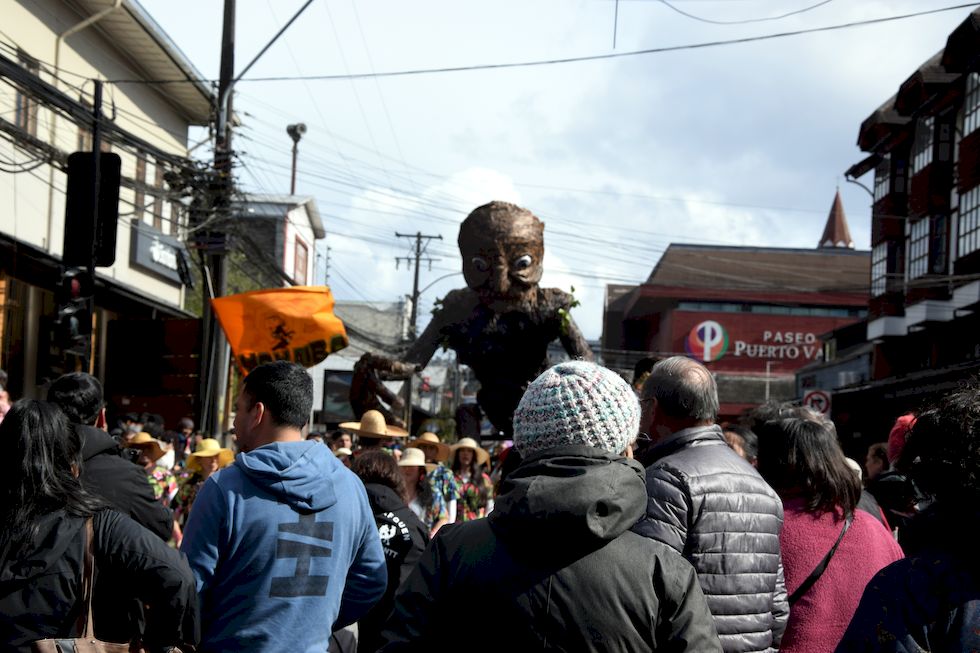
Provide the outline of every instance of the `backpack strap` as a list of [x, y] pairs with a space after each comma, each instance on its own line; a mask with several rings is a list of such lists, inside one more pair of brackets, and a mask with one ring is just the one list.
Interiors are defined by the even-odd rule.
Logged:
[[854, 516], [848, 516], [845, 521], [842, 530], [833, 545], [817, 566], [796, 590], [788, 599], [789, 605], [792, 606], [814, 585], [824, 572], [850, 525]]

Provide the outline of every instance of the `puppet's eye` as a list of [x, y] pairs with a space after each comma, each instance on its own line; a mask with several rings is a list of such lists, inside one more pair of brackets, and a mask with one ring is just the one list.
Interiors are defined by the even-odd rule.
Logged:
[[484, 259], [480, 257], [475, 257], [470, 260], [472, 264], [478, 271], [483, 272], [489, 270], [489, 266], [488, 262]]
[[532, 257], [529, 255], [523, 255], [514, 261], [513, 268], [518, 271], [524, 270], [528, 268], [532, 265], [533, 261]]

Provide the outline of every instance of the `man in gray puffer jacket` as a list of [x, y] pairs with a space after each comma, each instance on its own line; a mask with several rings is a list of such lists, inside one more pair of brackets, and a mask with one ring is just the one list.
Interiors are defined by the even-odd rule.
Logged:
[[789, 612], [778, 540], [784, 516], [780, 499], [753, 467], [728, 447], [719, 426], [715, 425], [718, 409], [717, 388], [711, 373], [699, 362], [679, 356], [666, 359], [655, 365], [641, 392], [642, 412], [640, 430], [648, 434], [653, 445], [644, 455], [648, 497], [646, 516], [634, 526], [633, 531], [673, 547], [694, 565], [725, 653], [741, 653], [778, 650]]

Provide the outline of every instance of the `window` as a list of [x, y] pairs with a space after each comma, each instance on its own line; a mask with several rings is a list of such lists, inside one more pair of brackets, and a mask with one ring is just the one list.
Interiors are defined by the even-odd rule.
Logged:
[[154, 196], [153, 205], [153, 225], [155, 229], [162, 231], [163, 213], [163, 199], [162, 195], [163, 187], [163, 167], [161, 162], [157, 161], [155, 167], [155, 175], [154, 188], [159, 192]]
[[921, 119], [916, 130], [915, 143], [913, 150], [912, 173], [913, 175], [919, 172], [932, 163], [935, 126], [935, 121], [934, 117], [930, 117]]
[[137, 221], [142, 221], [145, 199], [146, 169], [147, 160], [144, 152], [138, 152], [136, 160], [135, 171], [134, 210]]
[[891, 192], [891, 161], [890, 157], [885, 157], [877, 166], [875, 172], [874, 195], [874, 202], [879, 201]]
[[297, 237], [296, 241], [295, 252], [294, 270], [293, 279], [300, 285], [306, 285], [307, 281], [308, 251], [307, 247]]
[[944, 274], [947, 272], [948, 250], [948, 239], [947, 235], [948, 223], [947, 215], [937, 215], [930, 218], [929, 256], [930, 266], [930, 272], [934, 274]]
[[170, 205], [171, 208], [170, 213], [170, 234], [176, 236], [178, 235], [179, 225], [180, 225], [181, 211], [182, 207], [180, 203], [176, 202], [171, 202]]
[[[23, 90], [18, 90], [15, 99], [14, 121], [16, 126], [33, 136], [37, 136], [38, 104], [37, 98], [27, 95]], [[26, 53], [18, 49], [17, 56], [21, 66], [34, 75], [39, 75], [40, 66], [38, 61]]]
[[880, 296], [886, 292], [888, 248], [888, 243], [884, 242], [874, 246], [872, 252], [871, 275], [871, 293], [872, 297]]
[[909, 235], [909, 246], [907, 279], [913, 279], [924, 275], [928, 272], [929, 264], [929, 218], [919, 220], [911, 225]]
[[963, 108], [964, 112], [963, 134], [964, 136], [973, 132], [980, 126], [980, 73], [973, 72], [968, 75], [966, 85], [966, 95]]
[[961, 194], [959, 202], [958, 233], [957, 256], [961, 257], [980, 250], [980, 185]]

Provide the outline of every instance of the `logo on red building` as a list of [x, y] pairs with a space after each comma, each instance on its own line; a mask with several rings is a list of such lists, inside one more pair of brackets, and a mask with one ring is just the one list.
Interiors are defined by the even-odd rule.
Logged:
[[684, 342], [685, 348], [688, 354], [705, 362], [715, 361], [723, 357], [727, 351], [729, 344], [729, 337], [727, 332], [721, 324], [713, 320], [707, 320], [701, 322], [693, 327]]

